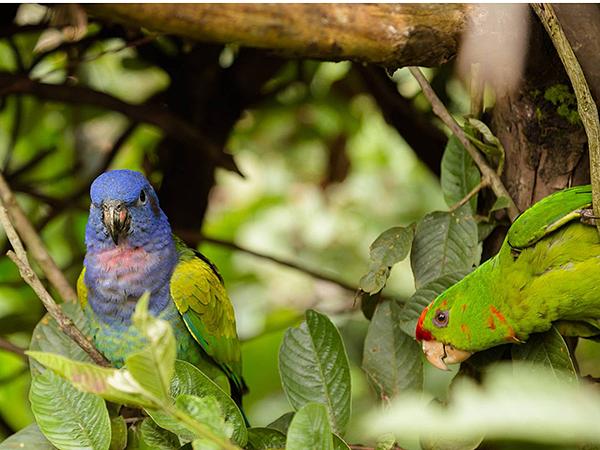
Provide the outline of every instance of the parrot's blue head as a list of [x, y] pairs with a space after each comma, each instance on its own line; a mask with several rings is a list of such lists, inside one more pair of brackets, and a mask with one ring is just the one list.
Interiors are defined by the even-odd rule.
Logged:
[[97, 177], [92, 184], [90, 191], [91, 200], [90, 213], [86, 233], [86, 241], [87, 245], [99, 244], [103, 247], [111, 245], [117, 246], [125, 242], [129, 245], [135, 247], [145, 246], [163, 236], [170, 240], [171, 232], [168, 220], [160, 207], [156, 193], [148, 181], [141, 173], [129, 170], [112, 170], [104, 173]]

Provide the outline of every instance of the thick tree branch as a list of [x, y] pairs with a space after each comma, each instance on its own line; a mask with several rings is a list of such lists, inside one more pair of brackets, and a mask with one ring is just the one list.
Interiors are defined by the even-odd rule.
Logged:
[[[590, 173], [592, 188], [592, 195], [594, 215], [600, 218], [600, 123], [597, 106], [594, 100], [582, 69], [554, 11], [552, 4], [539, 4], [533, 3], [532, 7], [540, 19], [552, 41], [562, 62], [573, 87], [577, 101], [579, 115], [584, 126], [588, 140], [588, 144], [590, 164]], [[600, 222], [597, 222], [597, 227], [600, 233]]]
[[450, 129], [456, 136], [467, 151], [480, 170], [484, 179], [488, 181], [494, 193], [498, 197], [505, 197], [509, 200], [508, 213], [510, 220], [514, 221], [519, 212], [510, 195], [495, 170], [490, 167], [485, 159], [473, 145], [467, 137], [463, 130], [454, 119], [432, 89], [429, 83], [418, 67], [410, 67], [411, 72], [421, 87], [423, 93], [430, 103], [434, 112]]
[[248, 47], [271, 49], [288, 57], [314, 58], [328, 60], [351, 60], [378, 64], [393, 68], [408, 65], [437, 66], [453, 58], [457, 50], [461, 31], [465, 28], [467, 14], [471, 6], [459, 4], [354, 4], [350, 5], [338, 4], [163, 4], [105, 4], [85, 5], [86, 9], [93, 15], [127, 24], [136, 24], [145, 28], [206, 42], [232, 43]]
[[156, 126], [175, 139], [188, 143], [192, 143], [199, 152], [204, 152], [206, 157], [216, 162], [222, 167], [239, 172], [230, 156], [223, 153], [192, 125], [166, 111], [151, 105], [144, 104], [136, 105], [130, 104], [108, 94], [82, 86], [63, 85], [43, 83], [32, 79], [25, 75], [18, 75], [6, 72], [0, 72], [0, 96], [5, 96], [11, 94], [28, 94], [48, 100], [76, 104], [87, 104], [115, 111], [123, 114], [136, 122], [145, 122]]
[[4, 229], [10, 242], [13, 247], [14, 251], [10, 251], [6, 254], [17, 266], [21, 276], [27, 284], [29, 284], [44, 305], [48, 312], [56, 321], [59, 327], [63, 332], [74, 340], [97, 364], [104, 366], [111, 366], [106, 358], [96, 349], [92, 343], [77, 327], [70, 318], [65, 315], [45, 288], [29, 264], [25, 250], [19, 237], [9, 218], [8, 214], [5, 208], [6, 204], [0, 201], [0, 223]]

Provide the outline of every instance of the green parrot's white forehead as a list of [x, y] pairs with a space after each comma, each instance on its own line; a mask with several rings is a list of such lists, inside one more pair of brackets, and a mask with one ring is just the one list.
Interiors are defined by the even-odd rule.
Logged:
[[92, 203], [98, 205], [105, 201], [113, 200], [129, 203], [134, 202], [139, 196], [142, 189], [153, 192], [152, 188], [144, 175], [139, 172], [128, 170], [113, 170], [104, 173], [97, 177], [91, 185], [90, 192]]

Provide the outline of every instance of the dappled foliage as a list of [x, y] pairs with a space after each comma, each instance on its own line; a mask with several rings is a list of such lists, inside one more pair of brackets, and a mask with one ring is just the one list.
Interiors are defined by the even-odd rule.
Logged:
[[[573, 339], [565, 340], [556, 329], [532, 337], [525, 345], [504, 345], [479, 353], [447, 374], [426, 363], [414, 333], [421, 311], [438, 295], [472, 271], [495, 251], [489, 236], [501, 236], [510, 223], [505, 212], [509, 199], [494, 194], [456, 135], [447, 136], [406, 68], [389, 75], [384, 70], [348, 62], [332, 63], [280, 57], [231, 45], [201, 44], [89, 17], [70, 37], [54, 10], [36, 4], [9, 9], [0, 29], [0, 159], [3, 174], [60, 268], [73, 285], [82, 267], [89, 184], [101, 172], [119, 167], [143, 171], [155, 187], [175, 231], [189, 244], [198, 248], [218, 266], [236, 310], [248, 394], [243, 399], [250, 426], [223, 386], [190, 364], [175, 360], [175, 341], [170, 326], [148, 314], [144, 298], [139, 301], [134, 321], [149, 347], [129, 357], [122, 369], [100, 367], [56, 326], [6, 256], [0, 260], [0, 339], [30, 351], [27, 357], [0, 349], [0, 433], [0, 448], [178, 449], [247, 448], [346, 449], [353, 443], [380, 448], [500, 448], [520, 442], [564, 445], [599, 444], [597, 394], [576, 382], [581, 375], [599, 375], [597, 343], [582, 340], [575, 353]], [[468, 116], [469, 97], [450, 65], [425, 72], [442, 101], [459, 120], [466, 135], [497, 175], [504, 174], [506, 151], [483, 117]], [[87, 325], [78, 305], [64, 301], [60, 307], [84, 333]], [[535, 416], [536, 426], [518, 425], [521, 416]], [[394, 118], [394, 107], [415, 121]], [[63, 302], [46, 279], [42, 279], [58, 302]], [[3, 254], [11, 247], [2, 238]]]

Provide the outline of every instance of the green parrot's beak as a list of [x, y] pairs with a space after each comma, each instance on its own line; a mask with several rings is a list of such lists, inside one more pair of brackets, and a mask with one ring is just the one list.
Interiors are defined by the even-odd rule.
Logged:
[[439, 369], [447, 371], [448, 369], [447, 364], [454, 364], [459, 363], [469, 358], [473, 353], [454, 348], [452, 345], [443, 343], [433, 340], [423, 340], [422, 345], [423, 351], [429, 362]]
[[120, 239], [124, 238], [129, 231], [129, 229], [131, 222], [131, 218], [127, 209], [123, 202], [115, 201], [105, 201], [102, 205], [102, 221], [115, 244], [118, 245]]

